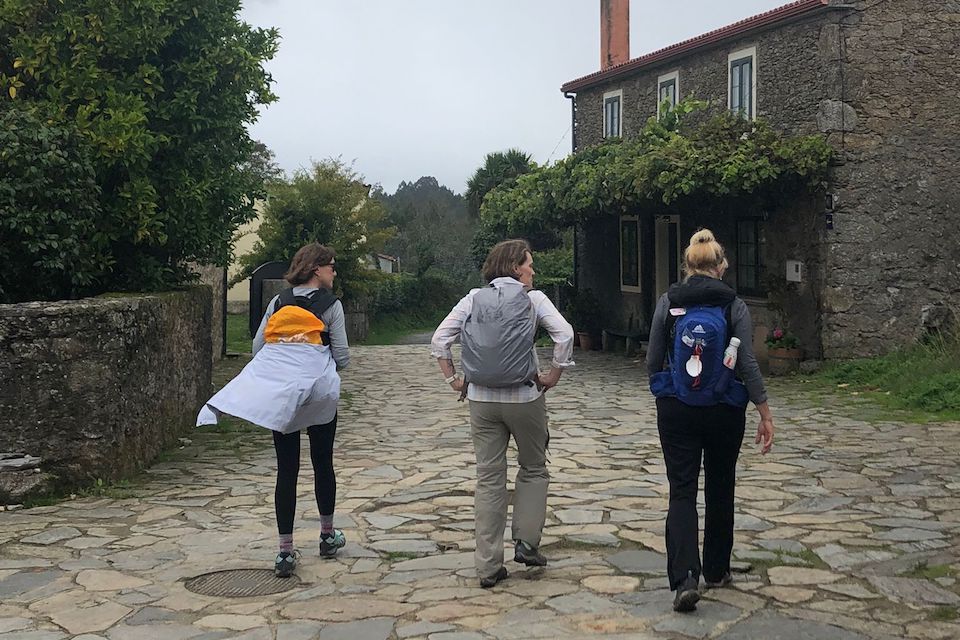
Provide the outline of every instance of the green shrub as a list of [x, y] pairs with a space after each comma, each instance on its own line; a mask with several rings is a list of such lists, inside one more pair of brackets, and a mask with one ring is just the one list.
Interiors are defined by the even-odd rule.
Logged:
[[36, 299], [40, 297], [69, 298], [81, 295], [92, 287], [95, 275], [106, 270], [110, 264], [105, 238], [97, 230], [97, 222], [101, 215], [100, 194], [93, 167], [94, 149], [69, 123], [55, 123], [37, 107], [14, 103], [0, 112], [0, 164], [3, 168], [0, 184], [0, 278], [0, 301], [17, 302]]
[[[246, 130], [258, 115], [258, 106], [272, 102], [271, 78], [262, 65], [275, 54], [278, 36], [274, 30], [254, 29], [238, 19], [240, 0], [117, 2], [113, 0], [0, 0], [0, 111], [36, 106], [49, 122], [43, 133], [65, 144], [51, 143], [34, 170], [52, 173], [49, 182], [65, 171], [63, 185], [46, 193], [36, 185], [25, 187], [18, 182], [32, 177], [26, 164], [0, 174], [5, 219], [14, 210], [16, 235], [2, 239], [19, 272], [36, 272], [33, 299], [46, 299], [109, 291], [155, 290], [175, 285], [190, 277], [188, 262], [227, 264], [234, 229], [254, 216], [253, 201], [262, 194], [264, 177], [251, 160], [255, 147]], [[57, 225], [56, 235], [72, 226], [77, 242], [89, 246], [89, 260], [74, 253], [70, 265], [59, 265], [50, 257], [64, 239], [40, 238], [35, 230], [52, 221]], [[96, 228], [79, 223], [81, 212], [72, 213], [73, 224], [59, 214], [79, 205], [67, 197], [81, 194], [79, 206]], [[19, 134], [19, 143], [40, 152], [43, 147]], [[65, 284], [58, 270], [74, 268]], [[91, 171], [98, 191], [90, 187], [88, 175]]]
[[402, 316], [428, 319], [432, 319], [441, 311], [445, 312], [450, 310], [464, 292], [454, 283], [444, 278], [429, 276], [416, 277], [408, 274], [385, 275], [378, 279], [371, 292], [369, 312], [373, 319], [391, 316]]

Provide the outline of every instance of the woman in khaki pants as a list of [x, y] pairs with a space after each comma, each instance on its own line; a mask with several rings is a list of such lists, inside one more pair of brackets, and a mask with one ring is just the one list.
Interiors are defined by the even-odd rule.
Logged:
[[[436, 357], [447, 384], [469, 399], [472, 435], [477, 461], [477, 484], [475, 494], [476, 567], [481, 586], [488, 589], [508, 576], [504, 561], [503, 535], [506, 523], [508, 498], [506, 453], [511, 435], [518, 449], [519, 470], [515, 483], [512, 535], [515, 544], [514, 561], [530, 566], [545, 566], [547, 561], [538, 549], [545, 520], [549, 475], [546, 465], [546, 450], [549, 439], [544, 392], [557, 384], [564, 369], [572, 365], [573, 330], [546, 295], [532, 289], [534, 276], [532, 251], [525, 240], [507, 240], [496, 245], [488, 255], [482, 269], [483, 279], [503, 296], [522, 287], [530, 302], [530, 318], [547, 331], [555, 344], [550, 371], [542, 375], [535, 373], [529, 382], [507, 386], [487, 386], [466, 382], [455, 373], [451, 346], [474, 311], [475, 298], [482, 289], [474, 289], [461, 300], [441, 323], [432, 337], [431, 354]], [[531, 339], [530, 346], [531, 369], [536, 373], [539, 369]]]

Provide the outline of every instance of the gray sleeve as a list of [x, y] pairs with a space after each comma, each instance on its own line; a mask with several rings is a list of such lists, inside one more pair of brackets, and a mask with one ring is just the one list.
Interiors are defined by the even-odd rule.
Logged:
[[267, 323], [272, 313], [279, 296], [279, 295], [273, 297], [266, 307], [266, 309], [258, 329], [253, 339], [252, 346], [252, 354], [256, 355], [259, 350], [264, 346], [264, 334]]
[[321, 316], [322, 319], [327, 326], [330, 336], [330, 345], [332, 356], [337, 366], [338, 370], [346, 368], [350, 361], [349, 347], [347, 337], [345, 325], [345, 318], [342, 303], [338, 300], [331, 305]]
[[658, 301], [653, 317], [650, 328], [646, 362], [648, 374], [652, 376], [662, 370], [667, 348], [666, 324], [669, 302], [666, 294], [663, 294]]
[[751, 317], [746, 303], [737, 297], [731, 308], [731, 318], [733, 325], [732, 334], [741, 340], [737, 358], [736, 373], [746, 386], [750, 400], [756, 405], [767, 401], [767, 396], [762, 375], [752, 347], [753, 329]]

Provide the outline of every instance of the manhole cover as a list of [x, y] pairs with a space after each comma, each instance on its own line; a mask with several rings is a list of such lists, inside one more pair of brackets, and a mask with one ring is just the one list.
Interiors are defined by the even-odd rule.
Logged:
[[300, 581], [296, 574], [286, 578], [279, 578], [275, 576], [273, 571], [268, 569], [237, 569], [208, 573], [188, 579], [185, 583], [186, 590], [203, 595], [223, 597], [239, 597], [260, 596], [278, 593], [290, 590], [299, 585]]

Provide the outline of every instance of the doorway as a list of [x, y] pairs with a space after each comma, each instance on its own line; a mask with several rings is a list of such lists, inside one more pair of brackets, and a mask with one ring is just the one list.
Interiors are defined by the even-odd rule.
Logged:
[[654, 303], [674, 283], [679, 281], [682, 272], [681, 265], [682, 254], [680, 241], [679, 216], [675, 215], [661, 215], [655, 217], [655, 245], [654, 249], [655, 269], [655, 294]]

